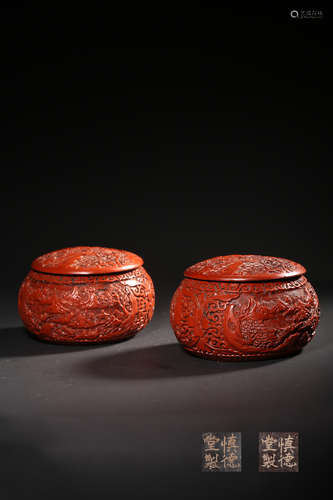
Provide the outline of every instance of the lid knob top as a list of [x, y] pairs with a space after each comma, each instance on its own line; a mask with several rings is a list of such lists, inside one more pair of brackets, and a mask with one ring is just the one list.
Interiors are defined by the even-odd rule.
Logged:
[[288, 259], [268, 256], [254, 255], [228, 255], [224, 256], [220, 256], [208, 259], [195, 264], [187, 268], [184, 273], [185, 277], [202, 280], [217, 281], [264, 281], [289, 278], [299, 276], [305, 274], [306, 270], [302, 265]]
[[143, 264], [143, 260], [137, 255], [129, 251], [111, 248], [82, 246], [77, 246], [54, 251], [43, 255], [35, 259], [32, 263], [31, 268], [35, 271], [51, 274], [72, 275], [107, 274], [127, 271], [135, 269]]

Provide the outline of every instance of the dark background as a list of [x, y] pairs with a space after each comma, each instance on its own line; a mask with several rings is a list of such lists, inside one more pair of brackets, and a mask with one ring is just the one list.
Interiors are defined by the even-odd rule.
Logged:
[[[241, 417], [248, 407], [234, 409], [226, 428], [207, 428], [211, 420], [196, 421], [190, 404], [199, 405], [201, 418], [204, 413], [203, 402], [189, 403], [189, 412], [172, 398], [173, 385], [165, 393], [171, 407], [168, 421], [164, 411], [153, 413], [144, 432], [135, 426], [146, 417], [140, 413], [140, 400], [128, 408], [128, 422], [123, 428], [121, 419], [102, 425], [96, 447], [84, 446], [84, 436], [92, 432], [88, 422], [77, 424], [76, 408], [83, 412], [98, 402], [82, 397], [82, 404], [65, 413], [66, 389], [55, 370], [48, 380], [49, 356], [62, 366], [65, 353], [86, 355], [97, 350], [62, 350], [41, 346], [25, 335], [16, 311], [16, 292], [33, 259], [48, 251], [73, 245], [96, 245], [128, 249], [141, 255], [157, 289], [157, 307], [153, 322], [141, 336], [146, 339], [141, 368], [151, 373], [150, 384], [158, 383], [160, 371], [154, 372], [156, 358], [178, 377], [193, 376], [193, 391], [200, 376], [219, 375], [206, 394], [207, 414], [216, 416], [215, 427], [222, 409], [211, 404], [223, 375], [213, 362], [188, 361], [173, 343], [163, 351], [158, 341], [175, 342], [167, 320], [169, 302], [186, 266], [206, 258], [227, 253], [257, 253], [291, 258], [304, 264], [324, 303], [329, 304], [330, 282], [333, 278], [331, 235], [332, 154], [331, 150], [332, 80], [330, 70], [332, 56], [331, 13], [325, 8], [323, 19], [291, 20], [288, 8], [212, 8], [193, 3], [191, 9], [182, 11], [164, 3], [153, 9], [142, 8], [106, 11], [99, 7], [70, 11], [24, 8], [1, 8], [1, 168], [3, 353], [12, 371], [4, 375], [3, 383], [19, 372], [19, 389], [6, 392], [4, 434], [9, 437], [3, 455], [14, 453], [6, 474], [19, 476], [31, 453], [14, 418], [27, 412], [27, 441], [43, 439], [43, 452], [33, 452], [38, 470], [48, 447], [47, 429], [57, 429], [60, 439], [67, 439], [67, 429], [79, 428], [69, 450], [79, 449], [83, 458], [81, 480], [78, 462], [74, 458], [66, 473], [58, 470], [54, 494], [67, 498], [65, 484], [73, 478], [73, 491], [95, 494], [112, 494], [113, 468], [123, 461], [124, 496], [140, 493], [167, 497], [175, 465], [185, 470], [170, 488], [170, 495], [179, 498], [235, 494], [238, 498], [273, 486], [256, 471], [255, 459], [243, 462], [243, 475], [205, 483], [196, 462], [201, 459], [193, 440], [208, 430], [250, 432], [245, 448], [254, 452], [257, 431], [304, 431], [306, 440], [320, 420], [311, 420], [313, 408], [303, 407], [297, 388], [288, 403], [299, 407], [294, 419], [285, 420], [281, 406], [287, 402], [266, 400], [277, 412], [274, 417], [266, 413], [256, 422], [254, 414], [261, 411], [259, 399], [248, 427]], [[58, 418], [38, 407], [33, 418], [29, 413], [29, 397], [23, 399], [24, 381], [28, 384], [30, 366], [10, 364], [32, 356], [40, 361], [40, 390], [57, 400]], [[303, 456], [307, 475], [279, 475], [281, 484], [295, 493], [305, 480], [302, 492], [310, 495], [311, 489], [305, 478], [311, 476], [312, 451], [310, 444]], [[175, 451], [165, 450], [166, 442], [187, 426], [195, 431], [173, 465], [165, 457], [175, 458]], [[22, 498], [23, 491], [45, 494], [44, 489], [33, 491], [38, 478], [27, 474], [22, 480], [22, 491], [11, 483], [3, 485], [8, 498]], [[312, 477], [324, 482], [323, 474], [328, 474], [329, 448], [325, 443], [317, 455]], [[126, 449], [104, 457], [103, 441], [114, 432], [123, 438]], [[156, 439], [158, 422], [162, 427], [160, 448], [156, 445], [154, 458], [144, 456], [145, 442]], [[254, 395], [265, 365], [260, 365], [253, 386], [238, 394], [241, 401]], [[55, 466], [53, 462], [41, 468], [47, 490]], [[330, 393], [321, 400], [321, 413], [330, 415]], [[141, 348], [139, 338], [116, 349]], [[331, 327], [326, 314], [327, 337], [322, 333], [324, 355]], [[290, 376], [301, 377], [307, 365], [305, 357], [296, 374]], [[115, 392], [124, 390], [112, 371]], [[97, 425], [98, 416], [91, 412], [91, 425]], [[247, 370], [234, 368], [241, 378]], [[322, 375], [328, 386], [329, 371]], [[170, 420], [183, 423], [173, 428]], [[158, 345], [151, 352], [150, 340]], [[277, 369], [273, 362], [266, 370]], [[320, 369], [313, 358], [313, 369]], [[274, 391], [280, 387], [276, 377]]]

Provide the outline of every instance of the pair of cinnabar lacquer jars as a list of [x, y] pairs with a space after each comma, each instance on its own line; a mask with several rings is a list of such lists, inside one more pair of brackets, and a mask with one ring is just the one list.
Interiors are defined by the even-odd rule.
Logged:
[[[173, 295], [170, 310], [170, 320], [177, 339], [187, 351], [204, 358], [219, 360], [235, 360], [264, 359], [294, 354], [300, 351], [312, 338], [319, 320], [319, 305], [317, 295], [305, 276], [306, 269], [301, 265], [287, 259], [255, 255], [227, 255], [213, 258], [200, 262], [186, 269], [183, 280]], [[153, 283], [143, 266], [143, 259], [129, 251], [98, 247], [72, 247], [48, 253], [34, 260], [30, 270], [19, 290], [18, 306], [20, 315], [26, 328], [40, 339], [58, 343], [94, 343], [122, 340], [133, 336], [147, 325], [153, 315], [155, 299]]]

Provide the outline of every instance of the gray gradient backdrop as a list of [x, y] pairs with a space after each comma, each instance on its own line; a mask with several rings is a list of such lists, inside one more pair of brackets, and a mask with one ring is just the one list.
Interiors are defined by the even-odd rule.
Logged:
[[[168, 321], [168, 307], [171, 290], [159, 297], [156, 313], [150, 325], [132, 340], [112, 345], [72, 347], [46, 344], [30, 338], [15, 315], [14, 297], [2, 296], [1, 365], [2, 406], [0, 431], [2, 456], [1, 481], [2, 498], [71, 498], [78, 495], [82, 498], [118, 497], [169, 498], [241, 498], [255, 497], [278, 499], [288, 497], [314, 498], [317, 490], [330, 485], [332, 437], [332, 408], [331, 395], [333, 343], [331, 338], [332, 310], [332, 295], [319, 288], [322, 310], [322, 320], [316, 336], [300, 355], [287, 359], [259, 362], [227, 363], [202, 360], [185, 353], [176, 341]], [[299, 431], [300, 439], [300, 473], [258, 473], [258, 432], [271, 431]], [[220, 431], [242, 431], [242, 472], [237, 474], [209, 474], [201, 472], [201, 432]]]
[[[96, 8], [74, 12], [31, 8], [1, 8], [1, 179], [0, 384], [0, 500], [79, 498], [253, 498], [317, 498], [319, 490], [330, 486], [333, 442], [332, 423], [332, 200], [332, 78], [329, 70], [333, 43], [330, 11], [325, 10], [323, 19], [298, 22], [290, 18], [288, 9], [267, 8], [215, 9], [194, 4], [186, 13], [166, 7], [147, 11], [141, 6], [110, 15]], [[257, 253], [289, 258], [303, 263], [319, 295], [323, 314], [316, 337], [300, 356], [275, 361], [240, 363], [219, 363], [193, 358], [178, 346], [167, 319], [170, 300], [186, 267], [205, 258], [228, 253]], [[156, 312], [150, 325], [133, 339], [123, 343], [94, 347], [57, 346], [38, 342], [24, 331], [16, 310], [17, 290], [35, 256], [71, 245], [95, 245], [124, 248], [142, 255], [155, 284], [157, 295]], [[270, 430], [300, 432], [300, 472], [292, 474], [257, 473], [257, 433]], [[201, 474], [200, 433], [214, 431], [242, 431], [243, 472], [238, 474]]]

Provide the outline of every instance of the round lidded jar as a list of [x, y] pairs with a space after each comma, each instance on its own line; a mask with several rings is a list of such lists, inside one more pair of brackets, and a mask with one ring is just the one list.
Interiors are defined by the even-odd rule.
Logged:
[[170, 309], [170, 320], [177, 339], [187, 351], [204, 358], [219, 360], [234, 360], [265, 359], [289, 355], [299, 352], [312, 338], [319, 321], [319, 305], [316, 293], [304, 275], [307, 271], [302, 265], [286, 259], [259, 255], [227, 255], [213, 258], [200, 262], [186, 269], [183, 280], [173, 296]]
[[131, 337], [147, 325], [153, 315], [155, 300], [153, 281], [142, 266], [143, 260], [135, 254], [124, 250], [99, 247], [79, 246], [54, 251], [41, 256], [32, 262], [31, 269], [21, 285], [18, 298], [18, 310], [25, 327], [32, 333], [43, 340], [59, 343], [97, 343], [109, 341], [116, 341]]

